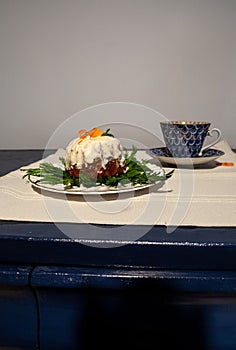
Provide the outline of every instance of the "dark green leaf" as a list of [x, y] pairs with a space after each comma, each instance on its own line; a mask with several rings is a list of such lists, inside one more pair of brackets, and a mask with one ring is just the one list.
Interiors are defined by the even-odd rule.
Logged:
[[[50, 185], [63, 184], [68, 187], [78, 186], [82, 185], [86, 187], [92, 187], [103, 184], [107, 186], [117, 187], [119, 183], [130, 183], [133, 185], [154, 183], [158, 181], [165, 181], [170, 178], [174, 174], [174, 170], [160, 176], [148, 167], [148, 161], [146, 160], [138, 161], [135, 156], [137, 152], [137, 148], [133, 146], [130, 156], [126, 150], [126, 154], [125, 152], [127, 170], [125, 173], [115, 176], [110, 176], [104, 179], [103, 177], [98, 177], [97, 180], [92, 179], [88, 174], [81, 172], [79, 178], [70, 175], [65, 169], [65, 159], [61, 157], [59, 158], [64, 168], [64, 170], [61, 168], [50, 163], [44, 163], [40, 164], [39, 168], [22, 169], [20, 170], [26, 172], [23, 178], [33, 176], [40, 178], [36, 181]], [[106, 131], [109, 132], [110, 128]]]

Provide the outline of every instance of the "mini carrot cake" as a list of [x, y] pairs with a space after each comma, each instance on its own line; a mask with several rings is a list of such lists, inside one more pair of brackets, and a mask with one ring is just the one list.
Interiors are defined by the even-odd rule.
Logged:
[[81, 173], [88, 174], [93, 179], [100, 177], [106, 178], [109, 176], [115, 176], [124, 173], [126, 170], [125, 157], [123, 148], [119, 140], [112, 135], [108, 134], [97, 128], [93, 128], [91, 131], [79, 130], [78, 137], [70, 142], [66, 149], [66, 169], [71, 176], [80, 177]]

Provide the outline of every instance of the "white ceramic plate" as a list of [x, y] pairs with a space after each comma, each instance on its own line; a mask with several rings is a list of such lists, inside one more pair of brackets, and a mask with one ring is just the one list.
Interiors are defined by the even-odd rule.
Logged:
[[[90, 188], [82, 187], [65, 188], [64, 184], [56, 185], [51, 185], [43, 183], [36, 182], [39, 178], [30, 175], [29, 180], [33, 187], [37, 188], [44, 191], [57, 193], [69, 195], [88, 195], [117, 194], [135, 191], [146, 189], [157, 184], [162, 181], [158, 181], [154, 183], [150, 184], [132, 186], [131, 184], [122, 186], [120, 185], [117, 187], [110, 187], [103, 185], [91, 187]], [[151, 163], [146, 165], [156, 173], [161, 176], [165, 174], [164, 169], [158, 164]], [[57, 166], [61, 166], [55, 162], [51, 162]]]
[[177, 158], [169, 156], [166, 147], [162, 147], [160, 148], [153, 148], [148, 150], [147, 153], [158, 159], [163, 165], [165, 164], [173, 166], [196, 166], [200, 165], [205, 164], [220, 157], [220, 156], [225, 155], [223, 151], [211, 148], [206, 150], [207, 151], [203, 151], [203, 155], [198, 157], [192, 158]]
[[79, 187], [75, 187], [67, 189], [65, 189], [63, 185], [56, 185], [54, 186], [46, 184], [35, 183], [35, 182], [38, 178], [37, 179], [32, 176], [29, 179], [29, 180], [33, 187], [37, 188], [44, 191], [69, 195], [94, 195], [115, 194], [125, 193], [129, 192], [136, 191], [149, 188], [161, 182], [162, 181], [158, 181], [152, 184], [138, 185], [134, 187], [130, 186], [123, 186], [118, 188], [105, 186], [98, 186], [85, 189], [81, 190], [81, 188]]

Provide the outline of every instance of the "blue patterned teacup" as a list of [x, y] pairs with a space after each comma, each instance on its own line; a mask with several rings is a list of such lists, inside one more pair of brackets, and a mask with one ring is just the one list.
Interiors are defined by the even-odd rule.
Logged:
[[[216, 144], [220, 140], [221, 136], [221, 131], [216, 128], [209, 130], [211, 124], [210, 122], [194, 121], [168, 121], [160, 123], [165, 143], [167, 148], [170, 153], [170, 156], [178, 158], [190, 158], [197, 157], [202, 155], [202, 151], [207, 149]], [[206, 136], [212, 136], [213, 131], [217, 133], [217, 139], [213, 142], [203, 147]]]

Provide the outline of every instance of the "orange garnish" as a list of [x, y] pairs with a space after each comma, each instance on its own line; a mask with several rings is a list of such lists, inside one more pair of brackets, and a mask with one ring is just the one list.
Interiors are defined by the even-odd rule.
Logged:
[[216, 165], [221, 166], [234, 166], [234, 163], [232, 162], [218, 162], [217, 160]]
[[78, 136], [81, 137], [86, 137], [88, 135], [88, 131], [86, 129], [82, 129], [78, 131]]
[[83, 129], [79, 130], [78, 135], [80, 138], [79, 143], [88, 136], [89, 136], [93, 138], [100, 136], [101, 136], [105, 133], [103, 131], [97, 128], [93, 128], [92, 130], [88, 131], [85, 129]]
[[104, 132], [101, 130], [97, 128], [93, 128], [89, 133], [90, 138], [91, 137], [95, 137], [102, 136]]

